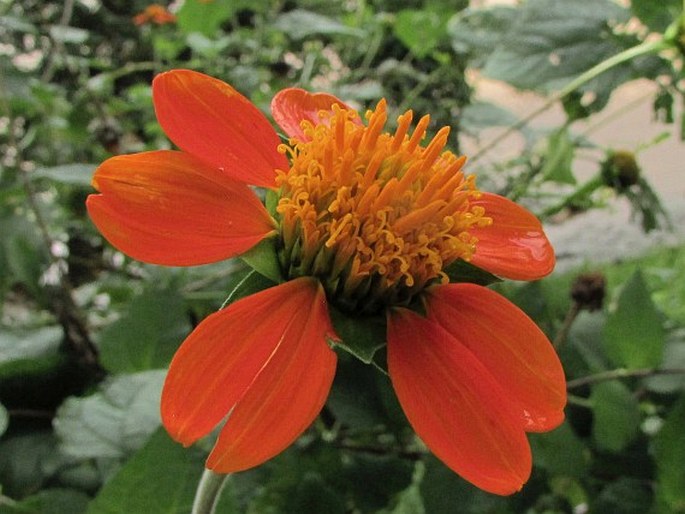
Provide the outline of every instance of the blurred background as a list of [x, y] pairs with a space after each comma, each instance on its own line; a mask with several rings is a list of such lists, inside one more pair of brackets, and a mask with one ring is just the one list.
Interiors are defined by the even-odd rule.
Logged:
[[536, 283], [502, 283], [492, 286], [526, 311], [543, 328], [561, 356], [568, 379], [567, 421], [554, 432], [530, 435], [534, 458], [533, 477], [520, 493], [504, 499], [478, 490], [441, 465], [412, 434], [384, 374], [343, 354], [330, 400], [314, 426], [289, 450], [259, 468], [232, 476], [216, 512], [433, 514], [450, 513], [685, 513], [685, 213], [683, 83], [684, 22], [682, 0], [425, 0], [192, 0], [154, 3], [144, 0], [0, 0], [0, 513], [187, 513], [211, 440], [186, 450], [170, 440], [159, 426], [159, 394], [170, 358], [194, 325], [220, 307], [246, 268], [239, 260], [193, 268], [161, 268], [132, 261], [106, 244], [86, 216], [84, 203], [96, 165], [112, 155], [172, 147], [155, 120], [149, 84], [156, 73], [173, 68], [192, 68], [229, 82], [266, 112], [274, 93], [289, 85], [332, 93], [362, 111], [386, 97], [391, 121], [407, 109], [432, 116], [429, 134], [450, 125], [450, 149], [468, 156], [467, 172], [476, 174], [480, 189], [501, 193], [528, 207], [542, 219], [558, 254], [558, 267], [552, 275]]

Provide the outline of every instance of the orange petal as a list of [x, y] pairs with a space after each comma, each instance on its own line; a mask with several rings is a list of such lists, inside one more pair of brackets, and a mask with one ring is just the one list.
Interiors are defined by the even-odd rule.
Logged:
[[271, 105], [272, 116], [278, 125], [285, 131], [287, 135], [306, 142], [309, 138], [304, 133], [301, 127], [301, 122], [306, 120], [315, 125], [322, 122], [318, 112], [331, 110], [332, 105], [338, 105], [346, 110], [351, 108], [334, 96], [326, 93], [310, 93], [300, 88], [287, 88], [276, 94], [272, 100]]
[[232, 178], [249, 184], [266, 187], [274, 187], [276, 169], [288, 170], [288, 162], [285, 156], [277, 151], [280, 139], [266, 117], [246, 98], [226, 83], [203, 74], [188, 70], [173, 70], [156, 76], [152, 86], [155, 109], [158, 120], [167, 135], [178, 147], [223, 170]]
[[529, 445], [515, 413], [509, 410], [508, 397], [480, 361], [452, 335], [436, 323], [405, 309], [398, 309], [389, 315], [388, 330], [388, 367], [394, 389], [411, 425], [434, 454], [456, 473], [480, 488], [496, 494], [510, 494], [519, 490], [529, 477], [532, 461]]
[[518, 404], [523, 429], [527, 431], [545, 431], [557, 427], [563, 420], [566, 401], [566, 385], [564, 373], [558, 357], [546, 336], [526, 314], [505, 298], [491, 290], [474, 284], [462, 283], [433, 287], [427, 298], [428, 317], [451, 334], [473, 354], [501, 386], [514, 403]]
[[[264, 322], [271, 325], [273, 337], [278, 343], [275, 351], [231, 413], [207, 462], [208, 468], [220, 473], [229, 473], [244, 470], [258, 465], [283, 451], [301, 435], [312, 423], [325, 403], [334, 377], [337, 359], [335, 353], [327, 345], [326, 338], [334, 335], [326, 304], [325, 296], [321, 287], [312, 287], [312, 280], [300, 279], [296, 287], [302, 299], [295, 299], [293, 293], [281, 296], [283, 304], [288, 306], [290, 317], [277, 323], [269, 313]], [[246, 323], [245, 331], [251, 327]]]
[[[235, 407], [227, 425], [236, 425], [235, 417], [242, 411], [241, 417], [259, 421], [259, 417], [269, 413], [260, 413], [252, 397], [257, 393], [261, 395], [256, 402], [265, 405], [275, 399], [277, 404], [274, 408], [278, 413], [267, 427], [256, 427], [269, 433], [268, 440], [287, 430], [294, 423], [300, 423], [305, 428], [317, 414], [325, 399], [335, 370], [336, 356], [326, 343], [325, 336], [334, 333], [329, 322], [323, 294], [314, 279], [302, 278], [270, 288], [237, 301], [203, 320], [182, 344], [172, 361], [162, 393], [161, 410], [163, 424], [173, 438], [187, 445], [208, 434], [234, 407], [247, 402], [247, 408]], [[284, 392], [280, 389], [260, 390], [265, 382], [275, 378], [290, 381], [291, 391]], [[256, 430], [254, 434], [246, 433], [248, 446], [263, 448], [266, 442]], [[213, 454], [216, 461], [217, 452], [226, 444], [225, 435]]]
[[273, 222], [264, 207], [249, 188], [186, 153], [174, 151], [157, 151], [115, 157], [107, 160], [96, 171], [92, 183], [101, 194], [89, 196], [87, 202], [89, 214], [97, 228], [111, 244], [133, 258], [150, 263], [174, 266], [196, 265], [223, 260], [245, 252], [274, 230]]
[[485, 210], [485, 214], [493, 219], [493, 224], [487, 227], [470, 229], [470, 233], [479, 239], [471, 263], [492, 273], [504, 277], [517, 280], [528, 280], [537, 279], [547, 275], [553, 270], [555, 263], [554, 251], [546, 236], [539, 220], [530, 212], [516, 203], [501, 196], [489, 193], [483, 193], [481, 198], [472, 202], [473, 205], [481, 205]]

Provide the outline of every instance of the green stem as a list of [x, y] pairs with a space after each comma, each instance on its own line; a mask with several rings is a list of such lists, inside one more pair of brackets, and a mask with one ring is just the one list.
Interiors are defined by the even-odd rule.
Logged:
[[508, 128], [482, 148], [470, 158], [470, 162], [474, 162], [483, 156], [511, 134], [527, 125], [533, 119], [553, 106], [557, 101], [561, 100], [580, 87], [613, 67], [642, 55], [661, 51], [671, 45], [665, 38], [654, 41], [647, 41], [623, 51], [599, 63], [577, 77], [560, 90], [548, 98], [546, 102], [537, 109]]
[[567, 382], [567, 390], [571, 390], [583, 386], [623, 378], [643, 378], [660, 375], [672, 375], [685, 374], [685, 368], [647, 368], [633, 369], [619, 368], [612, 370], [601, 372], [576, 379]]
[[191, 514], [214, 514], [223, 488], [229, 475], [219, 474], [215, 473], [208, 469], [205, 469], [198, 485], [192, 508]]
[[554, 215], [561, 211], [565, 208], [572, 205], [579, 200], [585, 198], [604, 184], [601, 174], [599, 174], [588, 181], [577, 189], [572, 193], [557, 204], [547, 208], [543, 212], [538, 215], [539, 218], [544, 219]]
[[593, 403], [589, 399], [569, 394], [568, 393], [567, 398], [568, 404], [571, 405], [587, 408], [593, 408]]
[[[57, 55], [61, 53], [66, 54], [63, 43], [58, 39], [52, 39], [52, 45], [46, 59], [45, 58], [46, 65], [41, 76], [41, 81], [46, 83], [50, 81], [54, 74], [57, 60]], [[63, 7], [62, 14], [57, 26], [61, 28], [67, 27], [70, 23], [72, 18], [74, 7], [74, 0], [65, 0]]]
[[553, 347], [558, 351], [567, 339], [571, 327], [581, 310], [581, 307], [579, 303], [574, 301], [570, 307], [565, 318], [561, 328], [559, 330], [553, 342]]

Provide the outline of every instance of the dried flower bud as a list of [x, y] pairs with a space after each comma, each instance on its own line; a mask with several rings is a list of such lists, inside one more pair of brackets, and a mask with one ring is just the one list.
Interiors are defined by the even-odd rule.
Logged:
[[620, 191], [624, 190], [638, 183], [640, 178], [641, 171], [634, 154], [630, 151], [620, 150], [610, 152], [605, 160], [602, 164], [601, 171], [604, 182], [609, 186]]
[[578, 305], [582, 309], [593, 311], [601, 309], [606, 292], [606, 277], [600, 272], [583, 273], [577, 276], [571, 287], [571, 297]]
[[142, 25], [150, 23], [161, 25], [176, 22], [176, 16], [170, 12], [163, 6], [159, 4], [151, 4], [142, 12], [133, 17], [133, 23], [136, 25]]

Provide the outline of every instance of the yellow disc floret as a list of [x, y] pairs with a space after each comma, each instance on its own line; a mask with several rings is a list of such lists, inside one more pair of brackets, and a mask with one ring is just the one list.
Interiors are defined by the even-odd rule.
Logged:
[[315, 125], [305, 120], [302, 125], [307, 141], [293, 139], [279, 149], [291, 158], [291, 169], [278, 171], [280, 198], [277, 208], [282, 238], [281, 263], [288, 278], [307, 275], [319, 278], [332, 301], [341, 308], [372, 313], [386, 306], [406, 304], [427, 286], [437, 281], [447, 282], [444, 267], [457, 259], [470, 260], [478, 240], [469, 233], [469, 228], [491, 224], [481, 207], [472, 205], [471, 200], [479, 196], [473, 176], [464, 177], [461, 169], [466, 159], [444, 150], [449, 132], [449, 127], [442, 127], [426, 147], [420, 145], [429, 122], [429, 116], [421, 117], [413, 133], [408, 135], [413, 113], [409, 111], [398, 117], [398, 127], [394, 134], [382, 132], [387, 120], [386, 103], [382, 99], [374, 110], [366, 113], [367, 125], [361, 123], [356, 112], [334, 105], [331, 112], [320, 112], [321, 122]]

